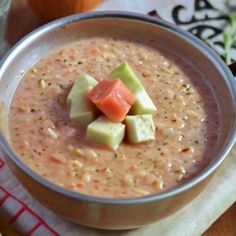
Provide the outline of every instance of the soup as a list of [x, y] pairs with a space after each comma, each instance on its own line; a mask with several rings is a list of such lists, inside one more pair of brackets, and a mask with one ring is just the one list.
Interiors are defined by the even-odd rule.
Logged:
[[[219, 117], [217, 103], [213, 93], [203, 77], [193, 66], [183, 59], [165, 49], [159, 48], [151, 42], [140, 42], [136, 40], [113, 37], [98, 36], [78, 39], [75, 43], [59, 48], [35, 64], [24, 76], [16, 91], [11, 105], [10, 118], [11, 140], [15, 150], [26, 164], [41, 176], [62, 187], [74, 191], [95, 196], [113, 198], [130, 198], [167, 191], [183, 183], [197, 175], [205, 166], [211, 162], [212, 153], [217, 142], [217, 135], [219, 128]], [[66, 100], [71, 87], [79, 75], [86, 73], [99, 80], [103, 79], [121, 62], [128, 62], [143, 76], [142, 83], [158, 110], [153, 117], [155, 128], [155, 140], [139, 144], [131, 144], [124, 140], [116, 150], [107, 150], [86, 138], [86, 129], [70, 120], [69, 115], [69, 109]]]

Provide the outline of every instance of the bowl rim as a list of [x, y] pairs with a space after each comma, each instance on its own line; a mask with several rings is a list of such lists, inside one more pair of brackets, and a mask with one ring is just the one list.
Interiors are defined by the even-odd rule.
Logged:
[[[190, 33], [180, 28], [169, 22], [139, 13], [119, 11], [98, 11], [73, 15], [58, 19], [42, 26], [36, 29], [27, 35], [12, 47], [3, 58], [0, 63], [0, 79], [4, 70], [4, 69], [14, 56], [28, 43], [47, 32], [74, 22], [86, 20], [103, 18], [124, 19], [140, 21], [160, 26], [175, 33], [190, 43], [210, 60], [218, 69], [220, 73], [224, 75], [225, 81], [227, 83], [231, 93], [232, 101], [234, 108], [234, 118], [236, 115], [236, 83], [234, 78], [228, 67], [218, 55], [202, 41]], [[184, 192], [193, 187], [202, 181], [215, 171], [227, 156], [235, 141], [236, 137], [236, 120], [234, 119], [231, 132], [227, 137], [228, 141], [223, 151], [218, 154], [213, 162], [208, 165], [207, 168], [198, 175], [187, 182], [165, 192], [157, 193], [152, 194], [135, 198], [120, 199], [99, 197], [85, 194], [68, 190], [57, 185], [42, 177], [26, 165], [15, 153], [7, 142], [1, 131], [0, 132], [0, 145], [3, 150], [17, 166], [19, 168], [26, 174], [45, 187], [52, 191], [73, 199], [86, 202], [92, 202], [98, 204], [123, 205], [143, 204], [166, 199]]]

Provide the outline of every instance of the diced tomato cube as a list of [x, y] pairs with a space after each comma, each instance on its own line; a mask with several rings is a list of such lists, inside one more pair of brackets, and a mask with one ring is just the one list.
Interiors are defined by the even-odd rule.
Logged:
[[103, 79], [92, 89], [88, 92], [88, 97], [97, 107], [99, 109], [112, 121], [116, 122], [120, 122], [123, 121], [131, 106], [135, 101], [136, 99], [135, 97], [124, 84], [121, 80], [117, 79]]

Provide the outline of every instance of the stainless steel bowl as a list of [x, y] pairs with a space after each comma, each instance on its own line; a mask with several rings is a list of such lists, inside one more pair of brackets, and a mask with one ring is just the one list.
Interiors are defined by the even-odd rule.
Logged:
[[[24, 187], [39, 201], [54, 212], [71, 221], [88, 226], [107, 229], [123, 229], [139, 227], [165, 217], [171, 214], [186, 205], [202, 191], [213, 175], [225, 159], [235, 140], [235, 110], [236, 87], [234, 78], [228, 68], [216, 53], [192, 35], [169, 23], [139, 14], [119, 12], [95, 12], [93, 13], [76, 15], [60, 19], [44, 26], [36, 30], [27, 36], [16, 45], [1, 62], [0, 75], [0, 100], [4, 107], [1, 113], [1, 124], [0, 141], [6, 162]], [[9, 133], [8, 117], [10, 104], [14, 93], [24, 73], [41, 58], [58, 47], [76, 41], [78, 38], [94, 34], [93, 29], [99, 29], [99, 35], [121, 34], [153, 41], [160, 46], [168, 49], [189, 61], [201, 72], [214, 91], [220, 108], [221, 129], [218, 144], [212, 151], [213, 161], [197, 176], [189, 181], [167, 192], [131, 199], [108, 199], [85, 195], [69, 191], [54, 184], [39, 176], [26, 166], [12, 149]]]

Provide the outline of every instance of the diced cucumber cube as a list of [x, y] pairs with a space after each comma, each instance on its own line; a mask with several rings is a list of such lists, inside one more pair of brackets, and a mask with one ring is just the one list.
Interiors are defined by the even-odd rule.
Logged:
[[116, 67], [108, 76], [111, 78], [118, 78], [127, 86], [129, 90], [133, 93], [139, 90], [143, 89], [143, 86], [141, 82], [138, 78], [138, 77], [129, 65], [128, 63], [123, 63]]
[[127, 135], [129, 142], [134, 143], [139, 143], [154, 140], [155, 138], [155, 128], [154, 123], [152, 117], [153, 116], [148, 114], [146, 115], [141, 115], [131, 116], [127, 116], [125, 120], [126, 128]]
[[105, 145], [112, 149], [115, 149], [122, 141], [124, 137], [125, 129], [125, 125], [121, 123], [116, 123], [111, 121], [104, 116], [101, 116], [94, 121], [88, 126], [87, 131], [87, 138], [88, 138], [94, 141]]
[[144, 89], [134, 93], [136, 100], [134, 104], [132, 105], [129, 113], [132, 114], [136, 115], [147, 114], [153, 114], [157, 111], [156, 107], [152, 101], [150, 97]]
[[67, 104], [70, 104], [75, 96], [80, 92], [86, 90], [90, 87], [94, 87], [98, 82], [97, 80], [90, 76], [86, 74], [79, 76], [79, 77], [75, 82], [67, 98]]
[[157, 111], [156, 107], [152, 101], [150, 97], [143, 86], [139, 78], [142, 75], [138, 76], [135, 72], [129, 65], [128, 63], [125, 63], [121, 64], [112, 71], [109, 75], [109, 77], [114, 78], [118, 78], [122, 80], [122, 81], [135, 96], [136, 98], [136, 102], [132, 105], [131, 109], [130, 114], [138, 115], [139, 114], [152, 114], [156, 112]]
[[78, 123], [82, 126], [86, 126], [92, 122], [95, 118], [96, 109], [94, 105], [92, 103], [87, 97], [86, 95], [87, 91], [86, 90], [78, 93], [77, 91], [76, 96], [74, 96], [71, 103], [70, 114], [70, 119]]
[[86, 111], [75, 114], [73, 118], [70, 118], [74, 121], [78, 123], [82, 126], [85, 127], [91, 123], [94, 119], [94, 113], [91, 111], [84, 112]]

